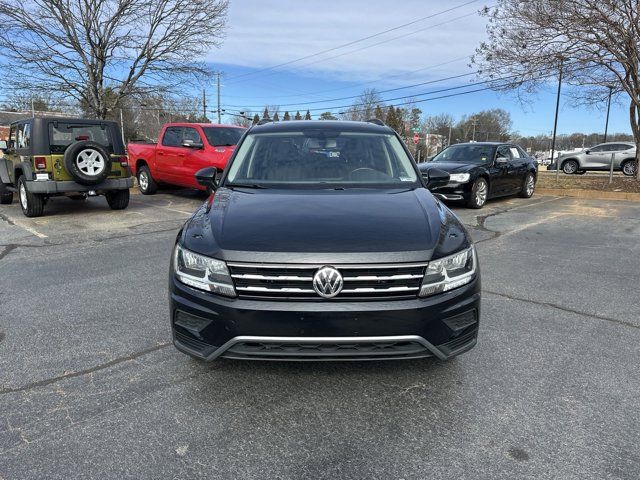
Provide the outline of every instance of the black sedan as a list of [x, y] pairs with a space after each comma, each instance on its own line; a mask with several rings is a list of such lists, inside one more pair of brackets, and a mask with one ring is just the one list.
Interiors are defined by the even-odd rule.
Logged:
[[512, 144], [491, 142], [481, 143], [474, 142], [453, 145], [446, 148], [430, 161], [419, 165], [421, 172], [427, 172], [435, 167], [450, 173], [450, 181], [446, 186], [436, 187], [431, 190], [433, 195], [443, 200], [464, 201], [469, 208], [481, 208], [489, 198], [518, 194], [524, 198], [530, 198], [533, 194], [537, 177], [537, 162], [523, 151], [521, 147]]

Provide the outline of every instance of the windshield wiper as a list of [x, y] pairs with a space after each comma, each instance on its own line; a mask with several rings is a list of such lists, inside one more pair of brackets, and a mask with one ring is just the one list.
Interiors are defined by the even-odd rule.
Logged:
[[232, 188], [235, 187], [240, 188], [261, 189], [266, 189], [270, 188], [263, 185], [248, 183], [231, 183], [224, 186]]

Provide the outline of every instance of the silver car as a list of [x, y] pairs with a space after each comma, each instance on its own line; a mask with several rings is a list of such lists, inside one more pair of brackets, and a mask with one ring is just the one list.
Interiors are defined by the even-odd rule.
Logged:
[[[614, 170], [621, 171], [626, 175], [631, 176], [635, 174], [636, 170], [636, 148], [635, 144], [628, 142], [611, 142], [600, 144], [594, 147], [578, 152], [562, 155], [558, 159], [560, 167], [565, 174], [581, 174], [593, 170], [603, 170], [607, 171], [610, 169], [612, 153], [615, 153], [614, 166]], [[556, 170], [556, 163], [555, 161], [547, 168], [550, 170]]]

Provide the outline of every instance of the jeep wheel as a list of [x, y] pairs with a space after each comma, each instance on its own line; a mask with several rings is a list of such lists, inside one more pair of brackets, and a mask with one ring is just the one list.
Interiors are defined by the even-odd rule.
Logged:
[[13, 200], [13, 193], [7, 189], [7, 188], [4, 184], [0, 183], [0, 204], [11, 204]]
[[105, 195], [107, 202], [112, 210], [121, 210], [127, 208], [129, 203], [130, 195], [129, 189], [124, 190], [118, 190], [107, 192]]
[[65, 152], [64, 157], [64, 165], [66, 169], [75, 181], [83, 185], [95, 185], [104, 181], [111, 171], [111, 162], [110, 155], [104, 147], [97, 143], [90, 141], [79, 141], [69, 146]]
[[28, 191], [24, 175], [18, 179], [18, 195], [23, 213], [28, 217], [37, 217], [43, 215], [44, 205], [44, 199], [42, 195], [32, 193]]
[[149, 168], [144, 164], [139, 170], [137, 175], [139, 190], [144, 195], [150, 195], [156, 192], [158, 187], [156, 183], [151, 175]]

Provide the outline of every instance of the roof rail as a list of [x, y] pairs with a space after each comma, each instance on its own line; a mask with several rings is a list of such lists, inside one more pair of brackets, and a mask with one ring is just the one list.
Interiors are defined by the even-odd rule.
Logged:
[[258, 121], [257, 125], [263, 125], [269, 123], [273, 123], [273, 121], [274, 120], [270, 119], [263, 118]]
[[381, 120], [377, 118], [372, 118], [367, 120], [366, 119], [366, 123], [370, 123], [381, 126], [386, 126], [386, 124]]

